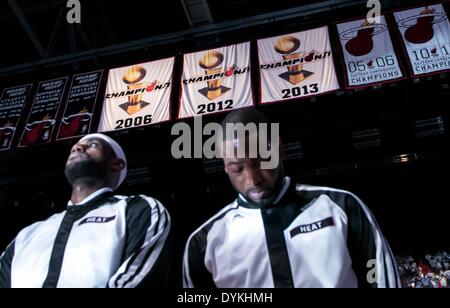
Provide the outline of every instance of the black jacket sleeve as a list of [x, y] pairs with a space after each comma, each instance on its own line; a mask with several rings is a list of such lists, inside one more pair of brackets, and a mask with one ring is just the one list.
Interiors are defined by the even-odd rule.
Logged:
[[167, 211], [159, 201], [145, 196], [136, 196], [127, 199], [127, 208], [126, 217], [127, 227], [126, 242], [122, 258], [122, 263], [118, 270], [109, 281], [108, 287], [113, 288], [157, 287], [166, 287], [169, 275], [169, 266], [170, 262], [168, 240], [170, 229], [170, 217]]
[[401, 287], [397, 266], [393, 255], [390, 248], [381, 231], [373, 215], [364, 203], [357, 197], [351, 194], [346, 194], [344, 204], [344, 209], [348, 218], [348, 226], [347, 243], [353, 264], [353, 268], [357, 276], [359, 287], [386, 288], [396, 288]]
[[11, 266], [14, 255], [15, 247], [15, 242], [12, 242], [7, 248], [0, 258], [0, 288], [10, 288], [11, 286]]
[[200, 231], [192, 235], [188, 241], [185, 250], [183, 264], [183, 286], [186, 288], [206, 288], [211, 289], [216, 287], [213, 280], [212, 274], [209, 272], [204, 263], [207, 243], [206, 238], [207, 234], [207, 230], [200, 230]]

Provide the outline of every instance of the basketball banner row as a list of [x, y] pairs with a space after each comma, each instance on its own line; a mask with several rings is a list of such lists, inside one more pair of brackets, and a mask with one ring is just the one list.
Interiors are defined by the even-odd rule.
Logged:
[[[329, 27], [319, 28], [262, 39], [256, 42], [257, 52], [251, 52], [251, 43], [247, 42], [183, 55], [181, 82], [174, 79], [175, 57], [111, 69], [108, 73], [104, 97], [100, 100], [99, 93], [103, 78], [103, 70], [74, 75], [69, 83], [68, 77], [39, 82], [28, 113], [23, 115], [34, 85], [30, 84], [4, 89], [0, 97], [0, 151], [10, 149], [16, 136], [18, 148], [81, 136], [93, 131], [92, 119], [98, 100], [103, 103], [97, 132], [112, 131], [159, 123], [171, 120], [171, 103], [174, 84], [181, 83], [180, 101], [177, 115], [178, 119], [229, 111], [234, 109], [252, 106], [256, 103], [252, 86], [251, 56], [257, 54], [259, 66], [259, 104], [266, 104], [319, 95], [341, 89], [336, 73], [333, 49], [330, 42]], [[442, 3], [395, 12], [389, 15], [382, 16], [371, 22], [365, 19], [347, 21], [336, 25], [340, 46], [340, 57], [344, 66], [343, 87], [347, 89], [362, 87], [405, 79], [409, 76], [416, 78], [427, 75], [450, 71], [450, 24]], [[27, 118], [22, 130], [18, 129], [22, 116]], [[408, 61], [401, 61], [402, 52]]]

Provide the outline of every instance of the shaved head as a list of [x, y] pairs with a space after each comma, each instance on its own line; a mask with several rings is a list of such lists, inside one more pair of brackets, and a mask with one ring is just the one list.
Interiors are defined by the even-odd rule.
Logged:
[[[242, 108], [234, 111], [228, 114], [221, 123], [223, 133], [223, 139], [217, 144], [221, 144], [225, 171], [227, 173], [232, 185], [239, 193], [247, 198], [254, 207], [259, 208], [270, 206], [276, 197], [284, 174], [284, 170], [278, 159], [280, 148], [278, 132], [278, 123], [271, 123], [267, 116], [260, 111], [252, 108]], [[274, 125], [273, 131], [271, 126]]]

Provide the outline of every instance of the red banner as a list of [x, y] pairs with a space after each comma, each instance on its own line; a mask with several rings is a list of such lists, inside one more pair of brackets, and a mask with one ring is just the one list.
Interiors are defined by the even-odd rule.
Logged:
[[64, 92], [68, 77], [41, 82], [38, 87], [29, 116], [18, 147], [25, 147], [38, 144], [45, 144], [50, 142], [54, 129], [56, 121], [56, 118]]
[[20, 120], [23, 114], [24, 108], [25, 108], [28, 96], [32, 87], [32, 84], [25, 85], [16, 87], [8, 88], [4, 90], [0, 99], [0, 151], [9, 149], [11, 146], [13, 140]]
[[72, 138], [82, 136], [91, 132], [92, 116], [95, 108], [98, 92], [100, 85], [103, 71], [98, 71], [80, 74], [73, 76], [71, 85], [64, 113], [60, 123], [60, 125], [57, 137], [58, 140]]

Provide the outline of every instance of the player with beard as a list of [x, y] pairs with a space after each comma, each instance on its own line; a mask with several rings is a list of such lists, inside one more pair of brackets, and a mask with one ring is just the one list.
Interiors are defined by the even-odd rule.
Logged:
[[[234, 130], [228, 130], [226, 126], [256, 124], [256, 128], [264, 127], [271, 128], [271, 124], [263, 113], [247, 108], [234, 111], [227, 115], [222, 123], [223, 138], [222, 142], [224, 167], [231, 183], [238, 194], [237, 199], [207, 221], [190, 236], [186, 245], [183, 264], [183, 283], [185, 287], [223, 288], [362, 287], [401, 287], [396, 265], [391, 251], [370, 211], [358, 197], [346, 191], [324, 187], [298, 185], [289, 177], [285, 176], [282, 159], [281, 140], [274, 140], [270, 130], [258, 129], [247, 134], [239, 134]], [[280, 161], [272, 167], [264, 166], [268, 158], [261, 154], [263, 148], [258, 147], [257, 155], [249, 155], [252, 135], [256, 134], [260, 143], [266, 138], [272, 155], [279, 155]]]
[[73, 146], [65, 167], [65, 175], [72, 188], [72, 193], [66, 211], [54, 215], [45, 221], [36, 223], [22, 230], [0, 258], [0, 287], [94, 287], [127, 288], [147, 286], [152, 287], [162, 287], [166, 285], [168, 276], [167, 238], [170, 230], [170, 218], [168, 212], [158, 200], [143, 195], [127, 197], [112, 194], [125, 179], [127, 171], [127, 162], [124, 152], [117, 142], [104, 134], [92, 134], [84, 137]]

